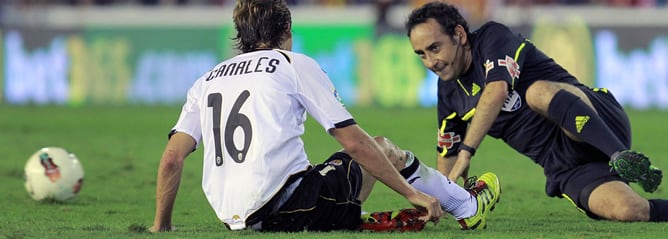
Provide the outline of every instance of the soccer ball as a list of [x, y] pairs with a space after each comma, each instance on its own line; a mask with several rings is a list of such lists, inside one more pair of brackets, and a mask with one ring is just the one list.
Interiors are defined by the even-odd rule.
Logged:
[[34, 153], [28, 160], [25, 166], [25, 187], [31, 198], [38, 201], [47, 200], [52, 200], [60, 202], [68, 201], [76, 198], [82, 186], [84, 174], [82, 166], [75, 155], [60, 147], [45, 147]]

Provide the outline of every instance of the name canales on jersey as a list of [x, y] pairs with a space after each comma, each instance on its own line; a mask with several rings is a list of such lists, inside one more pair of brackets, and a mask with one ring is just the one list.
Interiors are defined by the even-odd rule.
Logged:
[[244, 61], [220, 65], [219, 67], [210, 72], [206, 80], [207, 81], [223, 76], [232, 76], [236, 75], [252, 73], [257, 72], [264, 72], [271, 73], [275, 72], [280, 62], [278, 59], [266, 57], [259, 57], [256, 62], [253, 62], [257, 59], [251, 59]]

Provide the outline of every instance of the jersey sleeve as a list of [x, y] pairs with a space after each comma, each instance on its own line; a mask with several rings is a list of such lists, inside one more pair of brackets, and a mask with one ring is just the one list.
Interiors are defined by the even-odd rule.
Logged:
[[525, 59], [524, 55], [525, 53], [524, 48], [527, 44], [525, 38], [519, 35], [515, 35], [508, 27], [498, 23], [491, 22], [481, 34], [481, 50], [482, 56], [486, 63], [486, 82], [490, 82], [502, 80], [507, 82], [510, 88], [514, 88], [516, 85], [521, 73]]
[[333, 128], [341, 128], [350, 125], [355, 124], [353, 117], [345, 108], [332, 82], [317, 62], [309, 57], [303, 55], [299, 55], [294, 61], [297, 78], [296, 86], [297, 90], [297, 96], [299, 100], [304, 106], [311, 116], [327, 131]]
[[188, 90], [186, 101], [183, 106], [177, 122], [173, 128], [172, 127], [172, 132], [181, 132], [190, 135], [196, 142], [198, 146], [202, 137], [200, 116], [199, 109], [199, 99], [198, 95], [199, 89], [201, 85], [201, 80], [199, 80]]
[[[445, 157], [448, 156], [456, 155], [459, 145], [463, 140], [463, 136], [465, 135], [468, 124], [468, 122], [462, 120], [462, 116], [458, 115], [454, 108], [449, 106], [449, 101], [443, 100], [445, 99], [443, 91], [439, 90], [438, 95], [438, 104], [437, 110], [438, 118], [437, 145], [436, 149], [440, 155]], [[442, 89], [441, 84], [446, 84], [440, 81], [439, 82], [439, 89]]]

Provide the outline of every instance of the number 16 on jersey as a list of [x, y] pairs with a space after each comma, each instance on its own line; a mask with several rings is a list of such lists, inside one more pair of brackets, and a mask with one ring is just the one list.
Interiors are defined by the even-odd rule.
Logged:
[[[250, 121], [248, 117], [240, 112], [241, 107], [250, 96], [249, 90], [244, 90], [236, 99], [227, 117], [224, 133], [224, 142], [221, 142], [221, 125], [223, 97], [221, 93], [212, 93], [208, 95], [207, 106], [212, 108], [213, 112], [213, 132], [215, 148], [215, 160], [216, 166], [222, 166], [223, 160], [222, 144], [224, 143], [225, 149], [233, 160], [238, 163], [243, 163], [247, 154], [248, 149], [250, 145], [252, 137], [252, 129]], [[234, 141], [234, 134], [236, 130], [242, 130], [244, 137], [244, 141], [241, 149], [237, 148]]]

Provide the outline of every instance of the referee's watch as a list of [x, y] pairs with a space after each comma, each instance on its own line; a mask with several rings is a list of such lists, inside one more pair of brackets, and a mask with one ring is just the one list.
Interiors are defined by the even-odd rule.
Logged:
[[462, 151], [463, 150], [468, 151], [470, 153], [471, 157], [475, 155], [476, 149], [467, 145], [466, 145], [463, 143], [462, 142], [459, 146], [458, 152]]

